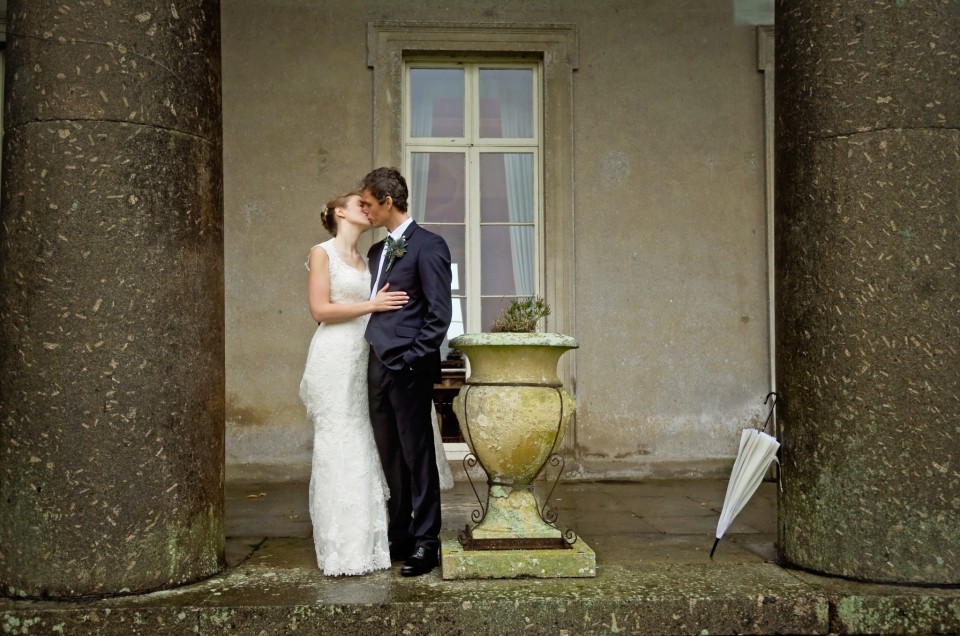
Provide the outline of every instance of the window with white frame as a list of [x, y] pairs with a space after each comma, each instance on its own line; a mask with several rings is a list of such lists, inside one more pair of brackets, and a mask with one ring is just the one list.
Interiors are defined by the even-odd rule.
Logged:
[[453, 268], [453, 321], [447, 335], [451, 338], [467, 331], [488, 330], [498, 312], [514, 298], [540, 294], [542, 238], [541, 174], [540, 71], [539, 63], [486, 61], [447, 63], [409, 61], [405, 68], [404, 159], [410, 194], [410, 213], [420, 225], [444, 237], [450, 248]]
[[[410, 185], [411, 210], [417, 220], [448, 239], [457, 269], [454, 308], [460, 312], [448, 335], [487, 329], [492, 316], [512, 297], [528, 295], [531, 274], [534, 294], [541, 296], [554, 308], [542, 328], [575, 335], [574, 274], [573, 120], [572, 116], [573, 74], [579, 65], [577, 27], [569, 24], [513, 24], [377, 21], [368, 23], [368, 65], [373, 71], [373, 165], [401, 167]], [[467, 451], [449, 404], [463, 380], [463, 361], [448, 360], [442, 383], [434, 389], [447, 459], [462, 458]], [[529, 94], [524, 80], [524, 99], [530, 102], [529, 117], [512, 108], [516, 99], [509, 88], [491, 88], [488, 77], [481, 78], [481, 70], [524, 71], [530, 79]], [[414, 69], [460, 70], [451, 83], [429, 79], [412, 97], [409, 72]], [[557, 371], [563, 381], [574, 383], [574, 356], [563, 356]], [[522, 244], [524, 231], [532, 235], [532, 256], [523, 261], [512, 240]], [[484, 152], [497, 153], [526, 156], [508, 169], [502, 155], [496, 168], [483, 162], [497, 163], [498, 157], [480, 157]], [[527, 123], [532, 130], [532, 137], [511, 127]], [[418, 116], [414, 135], [413, 105], [425, 105]], [[453, 134], [443, 127], [462, 119]], [[495, 186], [492, 174], [500, 181], [499, 194], [491, 194]], [[450, 208], [460, 210], [457, 220], [450, 220]], [[527, 210], [511, 201], [532, 201]], [[525, 181], [517, 178], [524, 170], [532, 176]], [[520, 186], [525, 183], [533, 192], [528, 197]], [[451, 119], [443, 108], [448, 107], [458, 114]], [[500, 132], [489, 132], [494, 121]], [[522, 161], [533, 161], [528, 169]]]

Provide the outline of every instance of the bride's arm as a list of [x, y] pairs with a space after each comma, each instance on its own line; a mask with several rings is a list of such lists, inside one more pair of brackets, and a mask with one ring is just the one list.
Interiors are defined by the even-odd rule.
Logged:
[[322, 247], [316, 246], [311, 250], [309, 258], [308, 297], [309, 309], [314, 320], [319, 323], [332, 323], [343, 322], [370, 313], [400, 309], [407, 301], [407, 295], [403, 292], [388, 292], [389, 283], [379, 291], [374, 299], [355, 303], [334, 303], [330, 301], [329, 256]]

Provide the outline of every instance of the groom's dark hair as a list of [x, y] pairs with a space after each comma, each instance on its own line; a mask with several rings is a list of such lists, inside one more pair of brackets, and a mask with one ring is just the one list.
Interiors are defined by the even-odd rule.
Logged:
[[360, 191], [367, 190], [377, 199], [379, 203], [383, 204], [388, 196], [392, 198], [394, 206], [403, 212], [407, 211], [408, 190], [406, 180], [396, 168], [380, 167], [367, 174], [360, 183], [358, 187]]

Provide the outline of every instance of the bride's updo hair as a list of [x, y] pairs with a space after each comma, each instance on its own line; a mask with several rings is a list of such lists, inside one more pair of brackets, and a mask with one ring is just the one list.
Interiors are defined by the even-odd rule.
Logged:
[[337, 208], [344, 208], [347, 204], [350, 198], [354, 196], [360, 196], [360, 193], [356, 191], [351, 191], [340, 195], [330, 200], [321, 214], [321, 221], [323, 226], [332, 236], [336, 236], [338, 227], [337, 217], [335, 212]]

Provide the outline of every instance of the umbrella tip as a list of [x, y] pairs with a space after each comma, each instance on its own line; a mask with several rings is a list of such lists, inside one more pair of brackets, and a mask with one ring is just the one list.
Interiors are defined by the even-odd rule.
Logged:
[[710, 553], [710, 558], [712, 561], [714, 554], [714, 553], [720, 540], [720, 538], [716, 538]]

